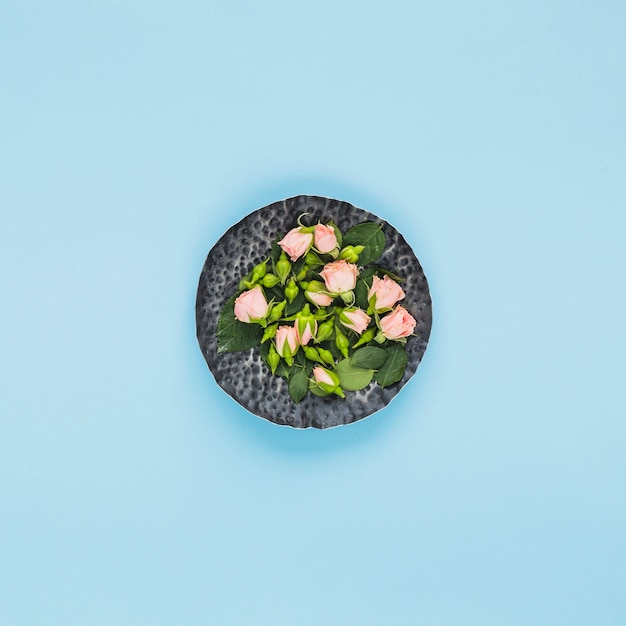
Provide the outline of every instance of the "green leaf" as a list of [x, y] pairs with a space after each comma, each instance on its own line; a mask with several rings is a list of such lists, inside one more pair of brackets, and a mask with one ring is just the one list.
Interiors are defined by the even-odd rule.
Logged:
[[327, 392], [323, 390], [313, 381], [309, 381], [309, 385], [308, 388], [311, 393], [316, 396], [323, 397], [330, 395], [329, 392]]
[[353, 366], [368, 369], [379, 369], [385, 362], [388, 356], [386, 351], [381, 348], [373, 346], [366, 346], [355, 351], [350, 360]]
[[365, 281], [360, 278], [357, 281], [357, 282], [353, 291], [355, 298], [355, 305], [364, 310], [367, 310], [369, 304], [368, 299], [369, 287]]
[[356, 391], [365, 388], [372, 380], [374, 374], [374, 370], [356, 367], [352, 364], [350, 359], [345, 359], [336, 363], [335, 370], [339, 377], [342, 388], [346, 391]]
[[306, 371], [299, 367], [299, 371], [292, 375], [289, 380], [289, 392], [291, 397], [295, 403], [299, 403], [303, 399], [307, 392], [308, 388], [308, 379]]
[[279, 285], [271, 288], [264, 288], [266, 299], [269, 303], [271, 300], [280, 301], [285, 300], [284, 288]]
[[307, 359], [304, 353], [304, 351], [299, 349], [295, 356], [295, 360], [299, 365], [304, 366], [306, 365], [307, 361]]
[[291, 369], [286, 363], [285, 361], [281, 359], [275, 371], [275, 375], [288, 379], [290, 375]]
[[390, 278], [399, 283], [403, 282], [406, 280], [404, 278], [398, 275], [393, 272], [381, 267], [377, 266], [373, 266], [373, 268], [372, 269], [381, 274], [389, 276]]
[[296, 261], [292, 263], [292, 271], [294, 276], [296, 276], [300, 273], [303, 268], [305, 264], [305, 256], [302, 256]]
[[372, 281], [372, 277], [376, 272], [375, 268], [369, 267], [360, 272], [354, 291], [355, 297], [355, 304], [360, 308], [366, 311], [369, 305], [368, 296]]
[[386, 348], [387, 358], [385, 362], [376, 374], [376, 380], [382, 387], [386, 387], [401, 380], [405, 369], [408, 363], [408, 358], [403, 345], [399, 344], [393, 344]]
[[269, 353], [270, 347], [271, 342], [267, 342], [263, 344], [260, 344], [259, 349], [260, 355], [263, 361], [267, 364], [267, 358]]
[[260, 337], [242, 337], [224, 335], [220, 335], [217, 337], [218, 341], [218, 353], [229, 352], [244, 351], [259, 345]]
[[378, 259], [384, 250], [386, 241], [381, 225], [371, 222], [366, 222], [357, 225], [347, 231], [343, 238], [343, 247], [350, 245], [354, 246], [359, 245], [365, 246], [365, 250], [360, 254], [358, 263], [362, 266], [366, 265]]

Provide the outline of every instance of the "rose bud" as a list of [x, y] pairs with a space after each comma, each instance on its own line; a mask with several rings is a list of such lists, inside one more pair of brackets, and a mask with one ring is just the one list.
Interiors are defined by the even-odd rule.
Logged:
[[282, 316], [284, 310], [288, 301], [284, 300], [282, 301], [273, 303], [270, 309], [269, 315], [268, 317], [270, 322], [274, 322], [279, 320]]
[[343, 259], [349, 262], [354, 263], [358, 261], [360, 255], [366, 247], [361, 245], [353, 246], [349, 245], [342, 249], [339, 255], [338, 259]]
[[284, 292], [290, 304], [295, 298], [298, 295], [299, 289], [294, 278], [291, 278], [286, 286]]
[[334, 393], [344, 398], [345, 396], [340, 386], [339, 378], [336, 373], [320, 366], [313, 368], [313, 376], [315, 384], [323, 391], [327, 393]]
[[332, 318], [320, 324], [319, 324], [317, 332], [315, 338], [315, 342], [319, 343], [328, 339], [331, 337], [334, 331], [334, 322]]
[[256, 265], [253, 269], [251, 273], [251, 282], [255, 283], [259, 281], [267, 272], [267, 258], [266, 260]]
[[[362, 333], [359, 339], [352, 347], [355, 348], [368, 343], [372, 341], [375, 337], [377, 330], [375, 327], [369, 329]], [[384, 337], [383, 340], [384, 342]]]
[[322, 360], [328, 365], [333, 366], [335, 362], [334, 356], [330, 350], [325, 349], [317, 347], [318, 353]]
[[296, 327], [284, 325], [278, 328], [275, 337], [276, 350], [278, 354], [286, 360], [290, 366], [293, 362], [292, 358], [298, 350], [299, 345]]
[[275, 349], [274, 345], [270, 345], [269, 352], [267, 358], [268, 363], [270, 366], [273, 375], [277, 368], [280, 361], [280, 356]]
[[264, 287], [271, 288], [277, 285], [280, 281], [279, 277], [271, 273], [266, 273], [261, 280], [261, 283]]
[[340, 352], [344, 357], [344, 358], [348, 358], [349, 354], [348, 351], [350, 343], [347, 337], [336, 327], [335, 344]]
[[291, 270], [291, 264], [287, 258], [286, 253], [282, 252], [276, 264], [276, 273], [280, 280], [281, 284], [284, 284]]
[[324, 263], [314, 251], [310, 250], [305, 257], [305, 265], [309, 267], [323, 265]]
[[320, 356], [317, 348], [309, 346], [303, 346], [305, 357], [311, 361], [322, 363], [324, 362]]
[[240, 321], [246, 323], [256, 322], [260, 320], [264, 320], [267, 315], [269, 306], [265, 298], [262, 288], [257, 285], [252, 289], [244, 292], [237, 297], [234, 304], [234, 316]]
[[312, 245], [313, 239], [313, 234], [310, 232], [304, 232], [304, 227], [296, 227], [289, 231], [277, 244], [288, 254], [292, 261], [295, 261], [306, 253]]
[[308, 344], [309, 342], [317, 332], [317, 320], [311, 313], [308, 302], [296, 316], [295, 325], [300, 345], [304, 346]]
[[305, 297], [314, 304], [319, 307], [323, 307], [328, 306], [332, 303], [333, 299], [326, 291], [326, 287], [322, 282], [313, 280], [308, 283], [305, 292]]
[[360, 335], [367, 327], [371, 319], [362, 309], [356, 308], [343, 309], [339, 315], [340, 322], [347, 328]]
[[358, 270], [357, 266], [344, 260], [338, 260], [333, 262], [326, 264], [320, 275], [325, 283], [327, 291], [333, 294], [339, 294], [348, 292], [354, 289], [358, 275]]
[[278, 323], [274, 323], [266, 327], [263, 335], [261, 340], [261, 344], [268, 340], [274, 338], [275, 335], [278, 327]]
[[368, 299], [370, 307], [373, 311], [380, 312], [391, 309], [397, 302], [406, 296], [400, 285], [388, 276], [386, 274], [382, 280], [377, 276], [373, 277], [372, 285], [368, 293]]
[[401, 306], [399, 304], [393, 311], [380, 320], [380, 325], [381, 331], [385, 338], [392, 340], [396, 340], [408, 337], [412, 334], [417, 322], [409, 312]]
[[321, 253], [331, 253], [337, 246], [337, 239], [335, 231], [332, 227], [318, 223], [315, 227], [314, 232], [314, 236], [315, 248]]

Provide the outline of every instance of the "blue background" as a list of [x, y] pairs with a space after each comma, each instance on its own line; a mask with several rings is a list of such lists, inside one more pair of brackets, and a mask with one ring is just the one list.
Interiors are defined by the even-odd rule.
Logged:
[[[10, 625], [302, 625], [621, 625], [626, 623], [625, 359], [626, 95], [626, 5], [620, 0], [428, 2], [211, 2], [83, 1], [6, 3], [0, 8], [0, 301], [0, 623]], [[431, 343], [417, 374], [389, 408], [353, 426], [322, 432], [283, 429], [248, 414], [217, 387], [196, 344], [194, 312], [196, 286], [207, 252], [230, 225], [269, 202], [304, 193], [340, 198], [381, 216], [405, 235], [425, 268], [435, 307]]]

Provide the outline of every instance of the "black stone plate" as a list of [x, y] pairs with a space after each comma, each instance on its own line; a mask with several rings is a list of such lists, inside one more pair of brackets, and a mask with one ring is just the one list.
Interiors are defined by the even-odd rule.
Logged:
[[[297, 196], [268, 206], [253, 212], [229, 229], [209, 252], [200, 277], [196, 303], [197, 339], [210, 370], [219, 386], [247, 410], [274, 423], [299, 428], [324, 428], [353, 423], [385, 407], [414, 374], [426, 350], [432, 323], [432, 307], [427, 281], [419, 261], [401, 234], [385, 221], [346, 202], [315, 196]], [[310, 393], [297, 405], [290, 399], [286, 380], [272, 375], [262, 361], [257, 348], [242, 352], [217, 353], [216, 324], [224, 303], [236, 292], [240, 279], [269, 254], [272, 241], [297, 225], [298, 216], [306, 212], [305, 223], [311, 224], [332, 219], [343, 233], [358, 223], [372, 221], [381, 224], [386, 238], [386, 249], [377, 264], [406, 279], [402, 284], [406, 297], [401, 303], [417, 320], [416, 336], [409, 338], [406, 346], [408, 361], [402, 380], [384, 389], [374, 382], [359, 392], [346, 392], [345, 400], [336, 396], [318, 397]]]

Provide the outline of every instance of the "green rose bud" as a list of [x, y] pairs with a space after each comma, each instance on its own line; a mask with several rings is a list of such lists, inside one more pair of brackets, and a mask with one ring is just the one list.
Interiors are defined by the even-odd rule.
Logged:
[[334, 331], [334, 323], [332, 318], [320, 324], [319, 324], [315, 338], [315, 343], [319, 343], [331, 338]]
[[365, 344], [369, 343], [373, 340], [375, 335], [377, 331], [377, 328], [370, 328], [362, 333], [360, 339], [352, 347], [355, 348]]
[[291, 278], [285, 288], [285, 295], [290, 304], [292, 302], [298, 294], [299, 289], [294, 278]]
[[277, 285], [281, 281], [276, 274], [268, 273], [263, 276], [261, 283], [265, 288], [271, 288]]
[[275, 335], [278, 327], [278, 323], [274, 323], [266, 327], [263, 336], [261, 340], [261, 344], [268, 340], [274, 338]]
[[280, 280], [281, 284], [284, 284], [291, 270], [291, 264], [286, 255], [284, 251], [283, 251], [280, 256], [279, 260], [276, 264], [276, 272]]
[[335, 360], [333, 355], [331, 351], [320, 347], [318, 347], [317, 350], [319, 355], [323, 362], [331, 366], [334, 366]]
[[270, 366], [272, 373], [274, 375], [280, 361], [280, 357], [273, 344], [270, 347], [269, 352], [267, 358], [268, 363]]
[[254, 283], [258, 282], [260, 279], [264, 277], [267, 272], [267, 259], [254, 267], [251, 273], [251, 282]]
[[349, 354], [348, 351], [350, 343], [347, 337], [336, 327], [335, 332], [336, 332], [335, 341], [336, 346], [344, 357], [344, 358], [348, 358]]
[[353, 246], [349, 245], [342, 249], [340, 253], [338, 258], [345, 260], [351, 263], [356, 263], [360, 255], [366, 247], [361, 245]]
[[309, 251], [305, 257], [305, 265], [311, 267], [321, 265], [323, 265], [323, 263], [317, 254], [313, 251]]
[[355, 301], [355, 297], [353, 291], [349, 291], [344, 293], [339, 294], [341, 298], [346, 305], [351, 306], [353, 305]]
[[280, 319], [286, 306], [287, 302], [284, 300], [282, 301], [273, 303], [269, 314], [268, 318], [270, 322], [274, 322]]
[[324, 363], [324, 361], [321, 357], [318, 351], [315, 347], [305, 346], [303, 349], [305, 355], [309, 360], [320, 363]]

